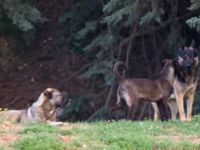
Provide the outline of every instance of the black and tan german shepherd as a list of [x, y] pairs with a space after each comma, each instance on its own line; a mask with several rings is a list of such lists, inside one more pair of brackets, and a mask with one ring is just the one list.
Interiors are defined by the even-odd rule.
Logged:
[[[176, 119], [176, 116], [179, 111], [180, 119], [182, 121], [190, 121], [192, 118], [192, 109], [194, 101], [195, 92], [197, 87], [197, 83], [198, 77], [197, 78], [198, 70], [198, 65], [199, 61], [198, 58], [197, 49], [195, 49], [193, 44], [192, 43], [190, 47], [185, 47], [179, 50], [179, 53], [176, 59], [177, 59], [178, 65], [176, 65], [176, 77], [173, 86], [174, 90], [174, 94], [172, 95], [168, 101], [168, 104], [170, 108], [172, 116], [172, 119]], [[154, 112], [154, 119], [160, 115], [156, 114], [159, 113], [157, 107], [156, 109], [155, 104], [153, 104]], [[185, 97], [187, 101], [186, 105], [186, 110], [184, 110], [184, 101]]]

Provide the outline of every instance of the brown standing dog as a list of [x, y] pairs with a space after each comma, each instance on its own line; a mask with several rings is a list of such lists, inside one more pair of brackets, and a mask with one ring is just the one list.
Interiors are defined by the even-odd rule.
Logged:
[[56, 121], [56, 108], [62, 101], [62, 95], [60, 91], [56, 89], [52, 88], [47, 88], [42, 92], [36, 102], [33, 103], [32, 106], [27, 109], [21, 110], [11, 110], [3, 112], [2, 112], [3, 114], [1, 115], [5, 115], [6, 119], [6, 120], [14, 122], [29, 123], [41, 122]]
[[138, 105], [138, 101], [143, 100], [155, 102], [157, 103], [161, 114], [161, 120], [166, 120], [168, 119], [167, 110], [167, 101], [170, 95], [172, 94], [173, 90], [173, 85], [172, 87], [175, 77], [175, 72], [174, 67], [175, 63], [171, 60], [166, 60], [164, 66], [159, 74], [153, 77], [154, 78], [144, 79], [146, 78], [138, 79], [123, 79], [120, 75], [118, 71], [119, 66], [121, 65], [125, 66], [123, 62], [117, 62], [114, 66], [114, 72], [119, 82], [119, 86], [117, 90], [117, 105], [112, 108], [110, 112], [111, 112], [120, 107], [120, 101], [123, 99], [126, 103], [129, 109], [127, 119], [132, 119], [136, 111]]

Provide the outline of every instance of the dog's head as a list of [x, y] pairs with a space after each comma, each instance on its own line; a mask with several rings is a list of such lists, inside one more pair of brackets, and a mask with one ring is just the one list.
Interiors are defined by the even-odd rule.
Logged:
[[178, 56], [177, 61], [179, 65], [179, 67], [182, 71], [186, 73], [190, 73], [192, 70], [196, 69], [197, 66], [199, 61], [198, 58], [197, 50], [191, 45], [192, 46], [186, 47], [185, 47], [179, 50], [179, 52]]
[[62, 104], [63, 97], [62, 93], [58, 90], [53, 88], [49, 88], [45, 89], [43, 93], [44, 95], [51, 104], [55, 106], [58, 106]]

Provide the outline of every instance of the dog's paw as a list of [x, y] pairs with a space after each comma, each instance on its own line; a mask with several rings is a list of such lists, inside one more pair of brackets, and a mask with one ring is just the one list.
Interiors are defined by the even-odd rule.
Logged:
[[47, 121], [48, 124], [54, 126], [63, 126], [65, 124], [62, 122], [57, 122], [51, 121]]

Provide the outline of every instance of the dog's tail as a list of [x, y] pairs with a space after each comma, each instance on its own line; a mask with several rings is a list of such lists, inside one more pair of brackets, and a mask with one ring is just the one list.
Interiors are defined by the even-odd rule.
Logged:
[[126, 69], [127, 69], [127, 67], [125, 63], [121, 61], [117, 61], [114, 66], [113, 70], [118, 81], [119, 80], [121, 82], [124, 80], [122, 76], [121, 74], [120, 76], [119, 70], [119, 66], [121, 66]]

